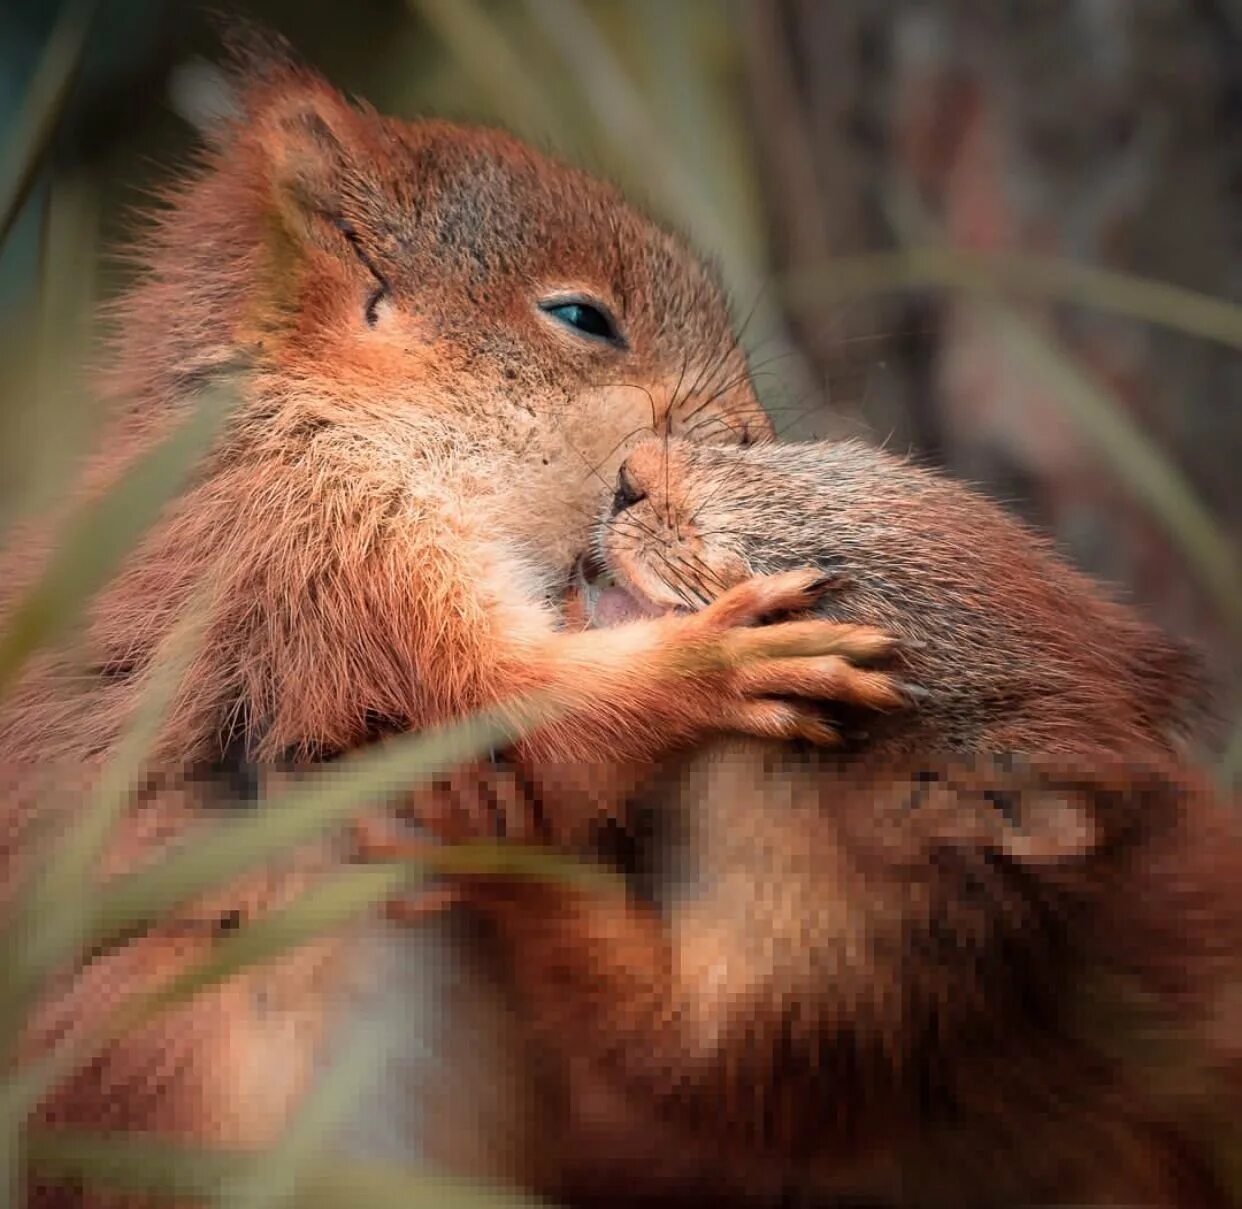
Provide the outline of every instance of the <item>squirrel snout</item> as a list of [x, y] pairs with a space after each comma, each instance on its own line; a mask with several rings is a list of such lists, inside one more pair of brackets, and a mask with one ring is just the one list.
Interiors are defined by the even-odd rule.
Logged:
[[612, 503], [612, 512], [614, 516], [624, 511], [647, 497], [647, 492], [637, 484], [624, 463], [619, 470], [616, 489]]

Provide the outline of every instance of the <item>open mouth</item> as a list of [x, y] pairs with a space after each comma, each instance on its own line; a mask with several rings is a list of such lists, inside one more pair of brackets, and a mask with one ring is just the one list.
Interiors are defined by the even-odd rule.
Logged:
[[619, 584], [592, 552], [580, 557], [575, 565], [570, 580], [568, 610], [579, 615], [585, 628], [606, 628], [638, 620], [666, 615], [671, 609], [658, 604], [632, 589]]

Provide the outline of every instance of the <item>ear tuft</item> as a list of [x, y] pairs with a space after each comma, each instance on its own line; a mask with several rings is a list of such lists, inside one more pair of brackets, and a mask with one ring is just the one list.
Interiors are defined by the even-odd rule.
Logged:
[[280, 213], [292, 222], [295, 232], [306, 234], [340, 213], [343, 180], [348, 172], [349, 158], [338, 126], [317, 102], [318, 98], [304, 97], [267, 115], [264, 136], [270, 166], [272, 186]]
[[324, 219], [339, 212], [342, 185], [351, 164], [347, 149], [355, 137], [356, 113], [341, 95], [304, 63], [288, 41], [268, 27], [248, 17], [218, 11], [211, 16], [225, 51], [224, 67], [242, 119], [233, 125], [233, 138], [244, 132], [258, 143], [265, 159], [275, 208], [291, 234], [299, 238], [323, 239]]
[[285, 38], [253, 17], [217, 10], [210, 14], [210, 20], [216, 31], [225, 53], [225, 67], [240, 92], [259, 84], [275, 82], [296, 75], [305, 70], [301, 58]]
[[272, 209], [285, 233], [297, 244], [312, 245], [332, 253], [353, 255], [341, 234], [342, 220], [349, 218], [350, 201], [356, 210], [360, 197], [372, 204], [379, 189], [373, 173], [366, 170], [374, 155], [376, 117], [371, 111], [356, 107], [314, 70], [306, 66], [285, 39], [254, 21], [232, 17], [217, 19], [228, 54], [227, 68], [237, 94], [238, 117], [231, 125], [231, 135], [259, 153], [260, 173], [265, 176]]
[[1150, 713], [1164, 733], [1170, 738], [1191, 736], [1216, 721], [1213, 714], [1214, 704], [1210, 673], [1202, 651], [1189, 643], [1152, 629], [1146, 642], [1140, 644], [1135, 658], [1136, 674], [1147, 693]]

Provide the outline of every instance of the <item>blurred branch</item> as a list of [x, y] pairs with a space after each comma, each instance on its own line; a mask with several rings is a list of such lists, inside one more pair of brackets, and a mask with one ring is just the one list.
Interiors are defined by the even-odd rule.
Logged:
[[97, 0], [70, 0], [62, 10], [24, 95], [24, 100], [13, 130], [9, 133], [0, 152], [0, 245], [7, 238], [28, 196], [48, 148], [81, 62], [86, 36]]
[[621, 159], [629, 163], [640, 153], [646, 166], [642, 176], [663, 199], [666, 209], [674, 214], [712, 250], [726, 256], [738, 241], [719, 219], [716, 210], [694, 176], [674, 153], [638, 91], [627, 77], [616, 56], [584, 8], [573, 0], [525, 0], [525, 8], [544, 38], [556, 49], [567, 72], [576, 82], [583, 104], [589, 109], [599, 129]]
[[1072, 357], [1027, 320], [1004, 306], [988, 307], [987, 314], [1003, 346], [1046, 382], [1050, 398], [1072, 420], [1119, 477], [1162, 524], [1210, 594], [1223, 618], [1237, 634], [1242, 635], [1242, 570], [1234, 546], [1177, 467], [1146, 436], [1112, 394], [1077, 365]]
[[991, 301], [984, 311], [1002, 343], [1048, 384], [1050, 397], [1075, 424], [1137, 498], [1141, 499], [1171, 536], [1210, 593], [1221, 614], [1235, 631], [1242, 634], [1242, 573], [1234, 547], [1183, 475], [1140, 429], [1112, 393], [1080, 369], [1072, 357], [1027, 320], [1001, 302], [999, 295], [1008, 287], [1063, 301], [1087, 302], [1242, 348], [1242, 307], [1174, 287], [1123, 274], [1018, 254], [984, 256], [946, 247], [923, 246], [896, 252], [837, 261], [790, 276], [787, 286], [793, 295], [822, 301], [825, 296], [849, 297], [868, 292], [934, 287], [963, 290]]
[[[1113, 392], [1082, 369], [1073, 354], [1007, 304], [986, 278], [974, 279], [981, 297], [980, 314], [990, 322], [1001, 344], [1045, 382], [1049, 402], [1061, 410], [1167, 533], [1206, 589], [1225, 623], [1242, 636], [1242, 565], [1233, 544], [1180, 470], [1145, 434]], [[894, 230], [905, 243], [918, 239], [920, 256], [932, 252], [932, 263], [949, 263], [962, 253], [943, 242], [942, 232], [910, 189], [901, 180], [894, 181], [885, 198], [885, 208]]]
[[76, 622], [96, 592], [111, 578], [170, 500], [180, 491], [191, 471], [220, 430], [234, 400], [227, 387], [218, 387], [200, 397], [190, 414], [165, 440], [139, 458], [103, 496], [82, 505], [57, 543], [45, 573], [9, 614], [0, 641], [0, 692], [7, 688], [34, 653], [56, 642]]
[[408, 7], [418, 14], [434, 29], [480, 90], [509, 124], [526, 135], [544, 134], [555, 129], [558, 123], [548, 98], [534, 80], [528, 67], [512, 49], [493, 20], [483, 11], [475, 0], [407, 0]]
[[796, 303], [821, 303], [875, 294], [935, 288], [990, 295], [1007, 291], [1044, 299], [1093, 307], [1242, 349], [1242, 305], [1163, 282], [1068, 261], [1012, 252], [980, 253], [935, 245], [906, 248], [895, 252], [836, 259], [788, 275], [784, 284], [788, 297]]

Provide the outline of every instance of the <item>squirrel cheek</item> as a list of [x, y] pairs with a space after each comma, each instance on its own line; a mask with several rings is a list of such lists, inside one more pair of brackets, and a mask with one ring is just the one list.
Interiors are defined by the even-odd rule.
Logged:
[[710, 573], [713, 583], [722, 590], [733, 587], [753, 577], [757, 572], [743, 556], [731, 550], [712, 548], [709, 543], [703, 542], [695, 553], [698, 561]]

